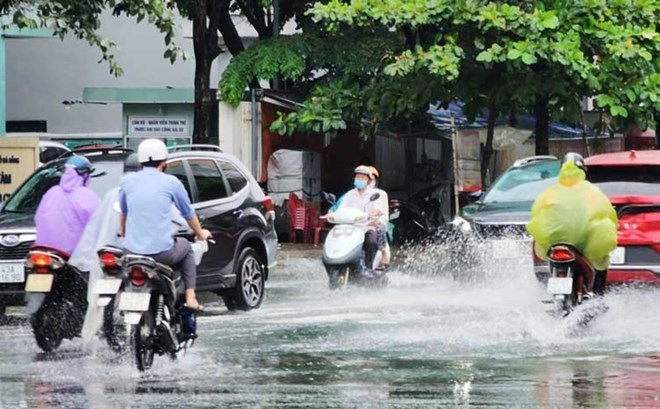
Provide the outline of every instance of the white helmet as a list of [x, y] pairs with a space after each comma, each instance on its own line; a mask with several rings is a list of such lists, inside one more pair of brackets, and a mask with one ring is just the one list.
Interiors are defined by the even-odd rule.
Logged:
[[138, 148], [138, 159], [141, 164], [152, 161], [162, 161], [166, 160], [168, 152], [166, 145], [159, 139], [151, 138], [145, 140], [141, 142]]
[[370, 169], [369, 168], [369, 167], [362, 165], [361, 165], [354, 169], [354, 174], [360, 174], [365, 175], [371, 179], [373, 177]]

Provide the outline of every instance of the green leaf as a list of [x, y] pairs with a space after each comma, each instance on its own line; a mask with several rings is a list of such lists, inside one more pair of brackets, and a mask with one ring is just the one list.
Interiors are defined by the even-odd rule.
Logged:
[[520, 58], [522, 54], [519, 50], [515, 49], [510, 49], [507, 54], [507, 58], [510, 60], [514, 60]]
[[557, 16], [556, 15], [552, 15], [543, 19], [541, 23], [542, 27], [548, 29], [554, 29], [558, 27], [559, 25], [559, 20]]
[[530, 65], [534, 64], [538, 61], [537, 57], [534, 54], [526, 53], [522, 55], [522, 60], [526, 65]]
[[477, 55], [476, 60], [482, 62], [492, 62], [493, 60], [493, 56], [491, 52], [487, 51], [483, 51]]

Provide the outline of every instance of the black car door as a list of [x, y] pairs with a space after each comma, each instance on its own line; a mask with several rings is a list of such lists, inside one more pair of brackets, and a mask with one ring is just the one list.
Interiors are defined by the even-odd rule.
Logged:
[[218, 166], [214, 160], [206, 158], [192, 158], [187, 160], [195, 186], [194, 206], [203, 228], [208, 229], [213, 234], [216, 244], [209, 244], [209, 250], [198, 267], [198, 288], [203, 289], [215, 289], [222, 282], [226, 284], [233, 284], [232, 262], [240, 232], [239, 226], [235, 221], [236, 214], [240, 211], [240, 203], [235, 196], [231, 196], [231, 191]]

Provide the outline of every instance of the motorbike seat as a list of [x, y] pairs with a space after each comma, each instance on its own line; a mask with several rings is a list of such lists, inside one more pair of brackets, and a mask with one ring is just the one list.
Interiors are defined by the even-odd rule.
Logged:
[[126, 267], [130, 267], [134, 265], [138, 265], [153, 269], [161, 273], [165, 274], [168, 278], [172, 279], [174, 275], [174, 271], [171, 267], [161, 263], [157, 262], [152, 258], [147, 256], [131, 254], [125, 256]]
[[565, 243], [556, 243], [551, 246], [548, 252], [548, 255], [551, 250], [555, 248], [560, 246], [565, 247], [575, 254], [577, 263], [582, 269], [587, 270], [593, 271], [595, 270], [588, 259], [575, 247], [573, 245]]
[[174, 271], [171, 267], [161, 263], [156, 263], [156, 266], [157, 270], [165, 274], [168, 278], [172, 279], [174, 275]]

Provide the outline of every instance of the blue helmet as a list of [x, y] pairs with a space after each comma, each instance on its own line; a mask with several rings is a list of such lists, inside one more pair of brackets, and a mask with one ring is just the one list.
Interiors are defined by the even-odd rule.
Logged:
[[91, 174], [94, 170], [90, 161], [86, 157], [77, 155], [72, 155], [67, 161], [65, 165], [74, 168], [79, 175]]

